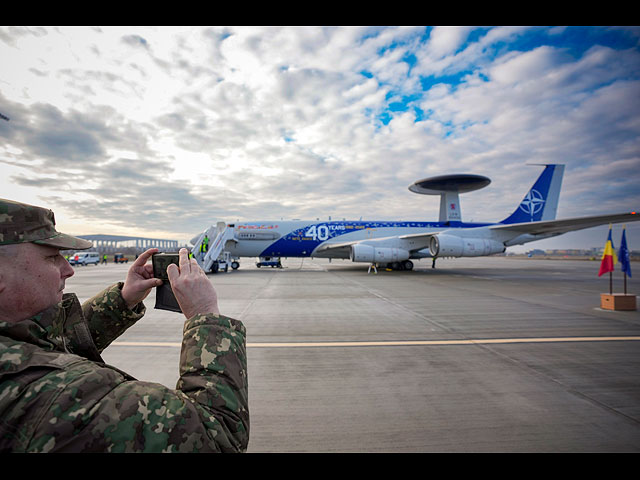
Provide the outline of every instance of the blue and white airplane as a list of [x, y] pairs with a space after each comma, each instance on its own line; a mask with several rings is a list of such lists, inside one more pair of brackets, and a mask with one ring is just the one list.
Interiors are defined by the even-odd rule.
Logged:
[[[438, 222], [410, 221], [269, 221], [230, 224], [220, 222], [192, 239], [194, 256], [205, 271], [217, 271], [220, 260], [238, 269], [240, 257], [260, 257], [259, 265], [280, 266], [280, 257], [309, 257], [346, 259], [399, 270], [411, 270], [414, 265], [412, 259], [433, 258], [433, 268], [438, 257], [473, 257], [490, 255], [504, 252], [508, 246], [518, 245], [604, 224], [635, 221], [640, 220], [640, 213], [634, 212], [555, 220], [564, 169], [564, 165], [545, 165], [544, 170], [514, 212], [498, 223], [463, 223], [460, 212], [459, 194], [483, 188], [491, 182], [489, 178], [478, 175], [447, 175], [420, 180], [409, 186], [409, 190], [416, 193], [440, 196], [440, 217]], [[208, 240], [207, 249], [200, 248]]]

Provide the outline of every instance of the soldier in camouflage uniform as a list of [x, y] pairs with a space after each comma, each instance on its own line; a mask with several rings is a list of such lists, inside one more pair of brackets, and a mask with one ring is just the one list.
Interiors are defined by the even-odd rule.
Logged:
[[186, 249], [180, 251], [180, 266], [170, 265], [167, 272], [175, 295], [186, 317], [180, 361], [180, 377], [175, 391], [158, 384], [139, 381], [102, 361], [100, 353], [114, 340], [143, 316], [145, 309], [142, 301], [160, 280], [153, 278], [151, 266], [145, 264], [155, 249], [148, 250], [133, 263], [124, 282], [113, 285], [81, 305], [75, 295], [62, 293], [65, 279], [73, 275], [73, 270], [59, 252], [63, 249], [88, 249], [92, 243], [56, 232], [53, 211], [0, 199], [0, 452], [246, 452], [249, 434], [245, 329], [242, 323], [219, 314], [215, 290], [195, 261], [189, 259]]

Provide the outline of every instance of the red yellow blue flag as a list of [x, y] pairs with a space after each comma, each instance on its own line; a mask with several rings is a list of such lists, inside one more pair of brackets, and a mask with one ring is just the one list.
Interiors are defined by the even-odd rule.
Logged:
[[612, 238], [612, 229], [610, 224], [609, 234], [605, 246], [598, 276], [600, 276], [605, 273], [614, 271], [614, 264], [618, 262]]

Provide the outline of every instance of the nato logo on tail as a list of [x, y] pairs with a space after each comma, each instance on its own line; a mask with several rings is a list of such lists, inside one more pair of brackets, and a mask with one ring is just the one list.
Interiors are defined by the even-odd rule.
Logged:
[[540, 212], [544, 207], [545, 200], [540, 192], [534, 189], [531, 189], [521, 203], [519, 207], [524, 213], [530, 215], [530, 221], [534, 221], [534, 216]]

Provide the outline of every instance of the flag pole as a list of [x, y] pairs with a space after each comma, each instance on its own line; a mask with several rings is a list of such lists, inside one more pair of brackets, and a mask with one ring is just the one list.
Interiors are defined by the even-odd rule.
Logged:
[[612, 295], [612, 273], [610, 270], [609, 275], [610, 279], [609, 284], [609, 294]]
[[627, 292], [627, 276], [625, 271], [624, 276], [624, 293], [626, 296]]

